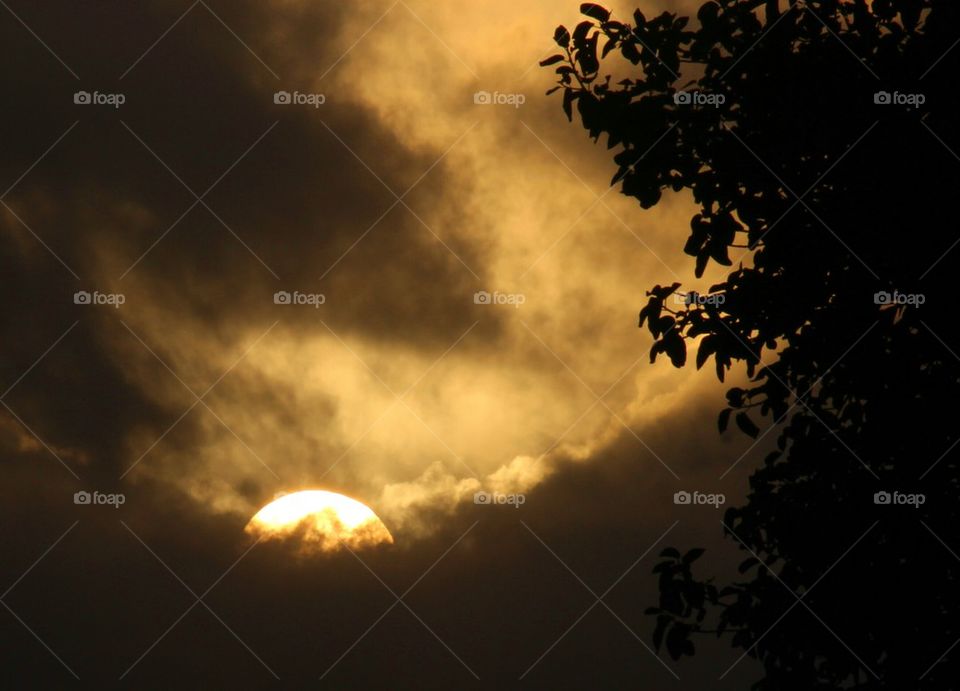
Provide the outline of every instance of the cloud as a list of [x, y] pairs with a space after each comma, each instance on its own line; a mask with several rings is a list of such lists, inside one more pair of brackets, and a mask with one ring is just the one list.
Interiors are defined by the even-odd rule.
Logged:
[[[3, 170], [15, 180], [54, 139], [78, 121], [43, 161], [11, 191], [3, 220], [4, 265], [16, 286], [2, 298], [13, 349], [4, 371], [11, 381], [77, 321], [10, 398], [10, 405], [51, 449], [72, 449], [63, 459], [85, 477], [123, 483], [170, 483], [210, 510], [248, 516], [277, 492], [322, 485], [382, 505], [385, 516], [418, 535], [482, 489], [529, 492], [571, 458], [587, 463], [628, 431], [681, 423], [665, 416], [705, 391], [691, 373], [645, 366], [649, 337], [634, 327], [644, 288], [690, 272], [679, 251], [690, 203], [674, 197], [645, 214], [605, 185], [611, 171], [609, 155], [563, 119], [556, 101], [540, 96], [551, 74], [534, 67], [558, 10], [545, 2], [519, 14], [503, 4], [500, 22], [479, 21], [494, 9], [473, 7], [474, 25], [452, 9], [361, 4], [348, 13], [337, 5], [285, 2], [268, 7], [212, 7], [243, 43], [200, 5], [138, 62], [133, 61], [177, 16], [169, 3], [156, 2], [124, 42], [125, 56], [89, 55], [73, 33], [29, 16], [66, 55], [84, 55], [82, 86], [123, 89], [128, 101], [118, 110], [73, 105], [70, 80], [54, 88], [46, 80], [63, 77], [57, 64], [37, 63], [35, 81], [4, 74], [22, 90], [17, 116], [36, 122], [30, 142], [15, 144]], [[323, 107], [275, 104], [272, 94], [280, 89], [325, 93]], [[72, 303], [76, 289], [124, 295], [120, 310]], [[479, 89], [526, 95], [520, 108], [476, 104], [472, 95]], [[324, 296], [312, 305], [276, 305], [276, 291]], [[476, 304], [476, 291], [523, 297], [503, 304]], [[76, 16], [80, 26], [100, 20], [93, 14]]]
[[[10, 13], [0, 14], [0, 39], [17, 60], [0, 63], [9, 132], [0, 171], [11, 187], [0, 210], [0, 328], [4, 415], [0, 417], [0, 527], [4, 542], [4, 602], [16, 615], [0, 617], [13, 676], [41, 688], [83, 684], [132, 686], [275, 688], [274, 672], [292, 687], [316, 688], [321, 673], [331, 686], [452, 688], [473, 680], [510, 687], [595, 600], [564, 564], [593, 589], [605, 588], [630, 569], [609, 600], [632, 632], [597, 608], [530, 673], [531, 685], [621, 687], [640, 678], [652, 688], [674, 688], [674, 680], [633, 636], [649, 637], [644, 610], [656, 597], [651, 560], [634, 562], [670, 528], [673, 491], [717, 484], [717, 457], [735, 459], [748, 445], [714, 433], [721, 385], [691, 371], [648, 365], [649, 335], [635, 327], [645, 288], [693, 273], [682, 247], [691, 203], [675, 196], [645, 214], [607, 185], [611, 155], [563, 117], [557, 101], [543, 96], [551, 75], [533, 65], [549, 50], [553, 26], [576, 19], [576, 3], [399, 3], [365, 34], [391, 3], [222, 2], [188, 3], [153, 0], [134, 4], [11, 3], [11, 7], [81, 78], [74, 78]], [[395, 534], [397, 544], [368, 552], [302, 555], [287, 541], [251, 545], [243, 530], [252, 513], [280, 492], [307, 488], [340, 491], [371, 506]], [[729, 659], [709, 646], [683, 680], [703, 687]], [[677, 530], [677, 544], [716, 533], [715, 515], [691, 513]], [[125, 93], [119, 110], [74, 105], [72, 95], [79, 89]], [[76, 491], [124, 492], [122, 508], [73, 504]], [[480, 491], [526, 494], [522, 509], [472, 503]], [[478, 89], [526, 96], [521, 108], [474, 104]], [[327, 96], [321, 108], [273, 103], [280, 89]], [[74, 304], [78, 289], [125, 296], [122, 307]], [[274, 304], [277, 290], [325, 296], [321, 306]], [[523, 304], [475, 304], [476, 291], [524, 296]], [[749, 455], [723, 486], [731, 497], [754, 457]], [[728, 677], [732, 688], [742, 688], [747, 664]]]

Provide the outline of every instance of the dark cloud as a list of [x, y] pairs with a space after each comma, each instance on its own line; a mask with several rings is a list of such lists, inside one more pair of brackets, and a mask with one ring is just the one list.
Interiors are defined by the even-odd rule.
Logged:
[[[375, 162], [385, 183], [400, 192], [433, 163], [439, 152], [410, 153], [360, 107], [333, 102], [322, 112], [278, 109], [272, 92], [290, 83], [276, 80], [212, 14], [199, 5], [133, 67], [135, 60], [189, 5], [150, 3], [134, 12], [95, 6], [82, 10], [68, 3], [58, 8], [11, 7], [82, 77], [77, 81], [10, 15], [2, 22], [4, 49], [23, 61], [5, 61], [2, 76], [10, 106], [4, 118], [10, 133], [3, 161], [3, 179], [12, 184], [63, 133], [63, 140], [4, 198], [3, 271], [10, 280], [4, 295], [5, 380], [13, 381], [76, 319], [82, 322], [27, 386], [17, 388], [17, 409], [45, 408], [45, 414], [33, 417], [43, 438], [95, 449], [99, 462], [115, 465], [121, 431], [158, 415], [154, 406], [134, 392], [103, 333], [118, 333], [116, 314], [97, 315], [71, 304], [75, 289], [127, 292], [133, 311], [148, 300], [194, 328], [225, 332], [225, 341], [248, 329], [264, 331], [277, 316], [271, 296], [278, 289], [324, 292], [329, 302], [323, 317], [339, 331], [390, 335], [391, 340], [441, 341], [451, 323], [464, 329], [471, 323], [462, 309], [473, 289], [469, 275], [402, 205], [390, 212], [323, 283], [319, 279], [395, 200], [335, 137], [340, 137], [362, 157]], [[342, 10], [327, 2], [309, 10], [288, 8], [291, 17], [256, 6], [217, 8], [230, 28], [242, 35], [244, 27], [268, 60], [282, 70], [292, 48], [263, 28], [309, 46], [318, 63], [333, 63], [340, 48], [332, 42]], [[128, 100], [120, 110], [73, 105], [73, 91], [122, 91]], [[283, 315], [303, 330], [322, 330], [314, 313], [303, 310]], [[422, 185], [425, 195], [443, 195], [443, 163]], [[226, 174], [200, 205], [187, 188], [199, 195]], [[44, 393], [60, 387], [55, 401]], [[327, 118], [335, 136], [320, 123]]]
[[[516, 687], [518, 679], [595, 601], [581, 580], [599, 595], [625, 575], [604, 600], [622, 621], [598, 604], [526, 677], [525, 688], [619, 688], [642, 682], [652, 688], [675, 688], [676, 682], [629, 632], [624, 623], [649, 645], [646, 608], [656, 592], [649, 571], [660, 548], [690, 537], [679, 527], [627, 572], [676, 520], [669, 497], [672, 487], [642, 454], [619, 449], [598, 460], [608, 472], [598, 472], [584, 465], [571, 466], [531, 494], [523, 508], [477, 506], [446, 520], [433, 538], [382, 550], [304, 558], [275, 543], [260, 543], [231, 567], [249, 546], [236, 519], [213, 515], [165, 485], [142, 485], [130, 492], [122, 508], [73, 506], [70, 478], [51, 471], [41, 484], [24, 482], [35, 471], [18, 465], [12, 477], [28, 496], [14, 496], [6, 484], [2, 499], [4, 536], [11, 558], [4, 560], [3, 583], [11, 584], [76, 521], [80, 521], [16, 586], [5, 601], [81, 679], [78, 684], [11, 614], [0, 623], [19, 682], [41, 687], [120, 687], [118, 679], [196, 600], [177, 577], [199, 595], [216, 583], [204, 600], [217, 616], [197, 604], [133, 669], [123, 683], [140, 688], [234, 686], [249, 688], [380, 688], [469, 688]], [[685, 685], [711, 684], [734, 659], [732, 651], [707, 645], [697, 668], [675, 667]], [[379, 579], [399, 595], [416, 583], [404, 600], [417, 616], [398, 604], [318, 683], [318, 679], [396, 600]], [[753, 670], [746, 664], [717, 688], [739, 688]], [[477, 682], [443, 645], [449, 646], [481, 679]], [[277, 683], [256, 656], [282, 678]], [[652, 495], [652, 505], [636, 501]]]

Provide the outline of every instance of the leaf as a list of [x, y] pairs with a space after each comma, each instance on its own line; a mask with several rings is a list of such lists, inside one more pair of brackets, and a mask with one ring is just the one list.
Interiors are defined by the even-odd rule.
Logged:
[[606, 9], [594, 3], [583, 3], [580, 7], [580, 12], [584, 15], [596, 19], [601, 22], [606, 22], [610, 16], [610, 12]]
[[754, 557], [749, 557], [739, 565], [738, 569], [739, 573], [744, 574], [751, 568], [756, 565], [760, 563], [759, 560]]
[[662, 196], [659, 187], [648, 187], [639, 194], [638, 199], [642, 208], [647, 209], [651, 208], [657, 204]]
[[562, 25], [555, 30], [554, 39], [559, 46], [566, 49], [569, 45], [571, 37], [569, 31]]
[[670, 630], [666, 637], [666, 644], [667, 650], [671, 657], [675, 660], [679, 659], [687, 649], [689, 627], [680, 625], [674, 625]]
[[561, 88], [559, 85], [547, 90], [545, 95], [549, 95], [555, 92]]
[[675, 319], [672, 316], [666, 315], [660, 317], [655, 323], [655, 328], [657, 332], [653, 335], [658, 336], [662, 333], [666, 333], [674, 327], [675, 323]]
[[658, 340], [653, 343], [650, 352], [650, 360], [651, 364], [655, 363], [657, 355], [665, 351], [665, 346], [663, 340]]
[[580, 97], [580, 92], [571, 89], [567, 89], [564, 94], [563, 103], [563, 109], [568, 118], [568, 121], [572, 122], [572, 107], [573, 101]]
[[660, 557], [667, 558], [672, 558], [679, 559], [681, 555], [677, 549], [670, 547], [661, 550]]
[[730, 405], [734, 407], [739, 407], [743, 404], [744, 390], [741, 388], [735, 387], [728, 390], [726, 394], [726, 397]]
[[625, 59], [629, 60], [632, 64], [637, 65], [641, 59], [641, 54], [633, 40], [626, 40], [621, 43], [621, 53]]
[[677, 368], [683, 367], [686, 361], [686, 342], [676, 331], [672, 331], [664, 336], [664, 350], [670, 358], [672, 364]]
[[696, 368], [699, 370], [705, 363], [709, 356], [715, 352], [715, 345], [716, 337], [711, 335], [706, 337], [701, 341], [696, 358]]
[[564, 56], [561, 54], [556, 54], [539, 62], [540, 67], [544, 67], [556, 64], [564, 60]]
[[576, 60], [580, 64], [583, 75], [590, 75], [596, 73], [599, 69], [600, 65], [597, 57], [596, 50], [599, 35], [595, 33], [592, 37], [585, 38], [579, 46], [576, 56]]
[[622, 165], [614, 175], [610, 182], [611, 187], [615, 185], [619, 181], [628, 173], [629, 169], [629, 165]]
[[670, 622], [670, 617], [664, 615], [660, 615], [657, 620], [657, 624], [653, 634], [653, 640], [655, 649], [659, 651], [663, 641], [664, 634]]
[[705, 553], [705, 549], [699, 548], [695, 548], [688, 551], [681, 561], [685, 564], [690, 564], [701, 556]]
[[759, 433], [759, 428], [755, 425], [746, 412], [739, 412], [735, 419], [737, 425], [744, 433], [753, 438], [756, 439]]
[[709, 259], [709, 252], [705, 251], [701, 251], [697, 256], [695, 266], [695, 275], [697, 278], [701, 278], [703, 274]]
[[615, 39], [611, 39], [606, 42], [601, 52], [601, 57], [606, 58], [610, 51], [617, 47], [617, 42]]
[[712, 259], [719, 264], [726, 266], [731, 266], [732, 262], [729, 257], [728, 246], [722, 239], [712, 238], [710, 243], [708, 243], [707, 248]]
[[675, 282], [669, 286], [664, 286], [656, 285], [651, 291], [657, 298], [665, 299], [675, 292], [682, 284], [678, 282]]
[[594, 25], [586, 21], [580, 23], [576, 26], [572, 36], [574, 44], [578, 49], [581, 48], [584, 41], [589, 31]]
[[718, 426], [720, 434], [724, 433], [727, 428], [729, 423], [729, 419], [732, 412], [732, 408], [725, 408], [720, 412], [718, 420]]
[[715, 23], [721, 8], [716, 2], [711, 1], [704, 4], [699, 10], [697, 14], [697, 17], [701, 24], [705, 27]]
[[649, 304], [639, 311], [639, 320], [638, 327], [642, 328], [647, 318], [651, 316], [651, 305]]
[[904, 28], [913, 33], [919, 22], [922, 10], [922, 4], [918, 2], [904, 3], [900, 10], [900, 15]]

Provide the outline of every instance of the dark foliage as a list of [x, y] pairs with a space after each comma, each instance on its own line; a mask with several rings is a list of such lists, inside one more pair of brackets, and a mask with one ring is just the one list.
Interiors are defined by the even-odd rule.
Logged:
[[[952, 280], [960, 259], [956, 193], [960, 179], [957, 73], [960, 56], [960, 4], [953, 0], [728, 0], [704, 3], [693, 21], [667, 13], [648, 18], [639, 10], [626, 22], [591, 2], [580, 7], [585, 20], [554, 35], [563, 52], [543, 62], [556, 70], [566, 116], [577, 114], [594, 141], [604, 137], [617, 167], [612, 180], [645, 209], [656, 205], [666, 190], [688, 191], [699, 206], [683, 249], [699, 278], [711, 261], [732, 269], [700, 299], [676, 301], [681, 284], [653, 287], [639, 320], [654, 337], [651, 360], [664, 353], [679, 368], [694, 347], [696, 368], [712, 363], [720, 380], [735, 364], [744, 366], [751, 385], [730, 389], [718, 422], [721, 433], [731, 423], [773, 449], [752, 476], [747, 504], [725, 512], [723, 531], [745, 552], [741, 580], [721, 586], [694, 573], [703, 550], [665, 550], [657, 567], [661, 593], [653, 639], [674, 658], [694, 654], [697, 635], [729, 636], [733, 646], [760, 660], [766, 673], [756, 689], [949, 689], [960, 685], [960, 645], [946, 653], [960, 637], [957, 441], [956, 409], [960, 384]], [[923, 505], [895, 504], [916, 493], [924, 497]], [[730, 463], [726, 458], [717, 464], [718, 477]]]

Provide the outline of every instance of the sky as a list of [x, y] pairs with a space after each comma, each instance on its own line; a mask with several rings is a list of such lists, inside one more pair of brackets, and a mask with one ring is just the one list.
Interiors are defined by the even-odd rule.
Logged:
[[[650, 335], [636, 326], [647, 288], [676, 281], [704, 290], [717, 274], [694, 281], [692, 258], [681, 253], [694, 203], [676, 194], [647, 212], [609, 186], [613, 154], [565, 118], [540, 60], [550, 54], [554, 27], [578, 22], [577, 2], [304, 2], [25, 3], [5, 0], [0, 11], [5, 142], [0, 183], [0, 269], [3, 273], [0, 528], [5, 549], [0, 593], [5, 682], [13, 686], [182, 688], [584, 688], [741, 688], [759, 672], [725, 644], [706, 644], [694, 660], [679, 664], [651, 652], [656, 556], [666, 546], [711, 548], [709, 569], [721, 576], [741, 559], [735, 545], [720, 539], [722, 510], [673, 504], [677, 490], [723, 493], [729, 505], [744, 497], [747, 477], [766, 447], [715, 427], [725, 388], [710, 372], [649, 362]], [[303, 488], [336, 491], [369, 505], [390, 529], [395, 543], [364, 551], [305, 554], [292, 543], [250, 541], [243, 525], [272, 498]], [[123, 495], [123, 506], [74, 504], [81, 491]], [[524, 496], [522, 506], [475, 504], [477, 491]], [[646, 14], [692, 7], [644, 0]], [[608, 5], [628, 17], [632, 4]]]

